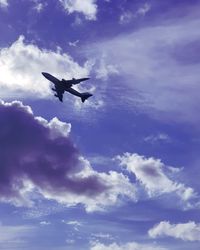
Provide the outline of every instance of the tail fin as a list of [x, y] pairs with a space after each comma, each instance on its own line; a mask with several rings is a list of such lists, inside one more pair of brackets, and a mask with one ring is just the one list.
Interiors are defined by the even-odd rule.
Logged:
[[92, 96], [92, 94], [85, 92], [87, 93], [82, 93], [81, 98], [82, 102], [84, 103], [86, 99], [87, 99]]

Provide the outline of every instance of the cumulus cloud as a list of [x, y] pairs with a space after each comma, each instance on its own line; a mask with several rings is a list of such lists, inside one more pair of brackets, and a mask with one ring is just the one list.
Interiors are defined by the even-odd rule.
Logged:
[[20, 36], [18, 40], [13, 43], [10, 47], [0, 49], [0, 73], [1, 77], [0, 82], [1, 96], [4, 94], [5, 97], [11, 96], [11, 93], [18, 93], [22, 96], [37, 97], [47, 97], [52, 96], [48, 81], [41, 75], [41, 71], [50, 72], [59, 78], [63, 78], [70, 79], [73, 77], [83, 77], [88, 76], [89, 72], [89, 68], [87, 63], [82, 67], [72, 59], [69, 55], [65, 53], [61, 53], [59, 50], [55, 52], [53, 51], [38, 48], [35, 44], [26, 44], [24, 41], [24, 37]]
[[1, 164], [0, 173], [0, 200], [3, 202], [9, 202], [19, 206], [31, 206], [34, 201], [33, 193], [36, 192], [46, 199], [50, 199], [69, 206], [71, 205], [82, 204], [86, 207], [87, 211], [91, 211], [103, 209], [107, 206], [113, 205], [119, 202], [121, 197], [127, 196], [128, 198], [135, 199], [135, 190], [129, 181], [128, 177], [116, 172], [103, 173], [99, 173], [93, 170], [89, 162], [82, 157], [68, 136], [71, 128], [70, 124], [63, 123], [56, 118], [54, 118], [49, 122], [43, 118], [34, 116], [30, 107], [24, 105], [20, 102], [17, 101], [9, 103], [0, 102], [0, 140], [1, 144], [0, 159]]
[[166, 250], [166, 248], [158, 246], [154, 244], [142, 244], [135, 242], [131, 242], [124, 244], [118, 245], [120, 244], [115, 243], [109, 244], [111, 245], [106, 245], [102, 243], [98, 242], [94, 242], [93, 244], [92, 242], [91, 250]]
[[2, 8], [8, 7], [8, 0], [0, 0], [0, 7], [4, 7]]
[[[91, 167], [90, 162], [85, 159], [83, 159], [85, 168], [83, 170], [76, 174], [76, 176], [81, 177], [86, 177], [91, 175], [91, 174], [101, 179], [104, 184], [105, 185], [109, 187], [109, 189], [105, 190], [95, 197], [95, 201], [94, 199], [87, 199], [87, 204], [85, 204], [86, 209], [89, 213], [90, 212], [97, 210], [104, 210], [106, 206], [107, 207], [113, 205], [120, 205], [123, 201], [127, 199], [131, 200], [135, 202], [137, 201], [137, 190], [134, 184], [131, 183], [128, 177], [120, 173], [114, 171], [110, 171], [107, 173], [101, 172], [101, 173], [94, 171]], [[76, 199], [72, 196], [72, 200]]]
[[186, 241], [200, 241], [200, 224], [196, 223], [192, 221], [185, 223], [174, 224], [170, 224], [170, 222], [166, 221], [162, 221], [149, 230], [148, 233], [151, 238], [156, 238], [169, 236], [174, 238], [179, 239]]
[[64, 129], [64, 134], [62, 134], [63, 123], [59, 123], [58, 119], [54, 119], [48, 123], [44, 124], [44, 119], [42, 120], [34, 117], [32, 112], [27, 112], [28, 109], [19, 102], [15, 102], [7, 104], [2, 102], [0, 106], [1, 120], [0, 119], [1, 136], [1, 150], [0, 154], [1, 168], [0, 186], [1, 188], [0, 194], [2, 200], [13, 200], [21, 202], [24, 194], [28, 186], [27, 183], [30, 183], [29, 187], [36, 186], [41, 189], [41, 192], [45, 191], [56, 194], [58, 192], [69, 192], [77, 194], [93, 195], [103, 191], [106, 187], [94, 176], [90, 176], [83, 178], [71, 178], [68, 176], [78, 171], [80, 167], [79, 153], [73, 144], [67, 136], [68, 130], [72, 126], [65, 124]]
[[187, 187], [183, 184], [172, 180], [167, 176], [166, 172], [167, 166], [165, 166], [160, 159], [156, 159], [152, 157], [149, 158], [136, 154], [125, 153], [123, 156], [119, 156], [116, 158], [120, 161], [120, 165], [125, 167], [129, 172], [134, 174], [137, 180], [145, 189], [149, 197], [157, 196], [158, 195], [174, 193], [179, 196], [182, 201], [186, 202], [191, 199], [197, 197], [194, 191], [191, 187]]
[[85, 18], [89, 20], [96, 20], [97, 8], [96, 0], [63, 0], [59, 0], [60, 2], [63, 6], [66, 11], [70, 14], [74, 12], [78, 12], [84, 14]]

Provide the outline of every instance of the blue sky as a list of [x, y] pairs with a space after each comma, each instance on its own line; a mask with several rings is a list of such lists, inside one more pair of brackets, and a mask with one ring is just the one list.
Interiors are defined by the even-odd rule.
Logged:
[[[200, 55], [199, 15], [200, 2], [196, 0], [185, 1], [171, 0], [167, 1], [155, 0], [51, 0], [0, 0], [0, 143], [0, 248], [7, 250], [35, 249], [44, 250], [82, 249], [87, 250], [180, 250], [198, 250], [200, 245], [200, 218], [199, 151], [200, 145], [199, 127]], [[94, 95], [83, 104], [78, 98], [66, 93], [62, 104], [53, 95], [50, 84], [40, 73], [44, 71], [50, 73], [61, 79], [69, 79], [90, 76], [90, 80], [81, 84], [77, 87], [80, 92], [89, 91]]]

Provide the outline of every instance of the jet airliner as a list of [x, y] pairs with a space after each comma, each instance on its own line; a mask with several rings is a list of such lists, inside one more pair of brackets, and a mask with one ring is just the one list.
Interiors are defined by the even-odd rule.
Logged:
[[63, 95], [65, 91], [70, 93], [76, 96], [80, 97], [82, 102], [86, 102], [84, 101], [93, 95], [87, 92], [81, 93], [76, 90], [72, 88], [72, 86], [78, 84], [83, 81], [89, 80], [89, 78], [83, 78], [77, 79], [73, 78], [70, 80], [66, 80], [64, 79], [60, 80], [48, 73], [44, 72], [42, 72], [42, 75], [47, 79], [53, 83], [55, 87], [51, 89], [55, 92], [54, 96], [58, 98], [62, 103], [63, 101]]

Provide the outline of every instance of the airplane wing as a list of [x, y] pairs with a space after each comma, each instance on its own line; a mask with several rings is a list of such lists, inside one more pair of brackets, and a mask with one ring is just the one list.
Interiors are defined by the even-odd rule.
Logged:
[[[89, 79], [91, 78], [82, 78], [78, 79], [72, 78], [73, 79], [69, 80], [62, 79], [62, 82], [70, 88], [71, 86], [72, 88], [72, 85], [80, 84], [80, 83]], [[55, 79], [54, 79], [51, 81], [55, 83], [53, 84], [57, 84]]]
[[78, 79], [72, 78], [72, 80], [71, 80], [73, 85], [79, 84], [84, 81], [91, 79], [89, 78], [82, 78]]

